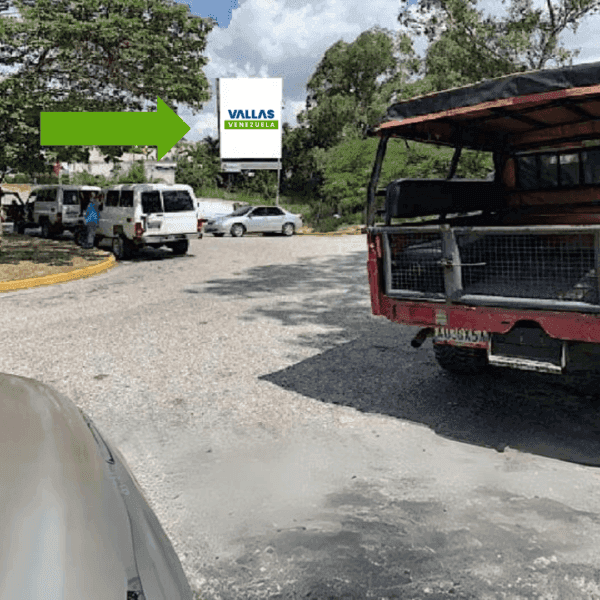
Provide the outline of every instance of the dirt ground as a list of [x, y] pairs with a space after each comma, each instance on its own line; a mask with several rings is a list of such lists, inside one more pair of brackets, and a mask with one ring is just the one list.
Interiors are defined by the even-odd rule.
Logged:
[[45, 239], [29, 235], [3, 234], [0, 240], [0, 282], [40, 277], [66, 272], [100, 263], [110, 254], [106, 251], [97, 249], [84, 249], [76, 245], [72, 239], [64, 237], [56, 239]]

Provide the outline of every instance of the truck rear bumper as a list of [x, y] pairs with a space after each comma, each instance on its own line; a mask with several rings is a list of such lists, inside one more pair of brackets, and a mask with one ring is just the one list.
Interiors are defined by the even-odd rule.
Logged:
[[180, 241], [194, 239], [198, 237], [198, 231], [193, 233], [162, 235], [153, 235], [151, 236], [145, 235], [140, 238], [136, 238], [133, 240], [136, 245], [142, 246], [146, 245], [163, 244], [172, 243]]
[[[507, 309], [498, 307], [474, 306], [446, 303], [417, 302], [398, 300], [381, 295], [380, 301], [372, 306], [380, 310], [373, 310], [374, 314], [383, 316], [392, 321], [408, 325], [426, 327], [440, 327], [456, 331], [474, 331], [503, 334], [507, 334], [518, 322], [535, 322], [552, 338], [563, 340], [600, 343], [600, 315], [570, 312]], [[487, 341], [481, 341], [470, 344], [476, 347], [487, 347]], [[466, 344], [471, 341], [465, 338]]]

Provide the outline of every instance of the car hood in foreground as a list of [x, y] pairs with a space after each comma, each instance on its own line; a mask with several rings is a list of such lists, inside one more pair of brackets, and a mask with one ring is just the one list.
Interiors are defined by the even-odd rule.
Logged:
[[39, 381], [0, 373], [0, 590], [0, 600], [126, 600], [128, 591], [136, 592], [146, 600], [191, 600], [192, 594], [178, 559], [172, 546], [119, 452], [106, 443], [92, 422], [68, 399]]

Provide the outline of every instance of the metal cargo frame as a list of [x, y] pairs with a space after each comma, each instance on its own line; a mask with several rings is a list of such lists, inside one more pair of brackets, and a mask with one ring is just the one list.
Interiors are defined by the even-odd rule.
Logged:
[[384, 295], [399, 300], [463, 303], [476, 306], [497, 306], [517, 308], [600, 313], [600, 227], [592, 226], [453, 227], [442, 225], [372, 228], [371, 233], [381, 235], [382, 245]]

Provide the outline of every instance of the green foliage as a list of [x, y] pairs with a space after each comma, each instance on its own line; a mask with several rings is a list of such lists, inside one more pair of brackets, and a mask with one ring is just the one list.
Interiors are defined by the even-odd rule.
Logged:
[[344, 137], [352, 136], [355, 131], [364, 136], [368, 128], [379, 120], [389, 99], [391, 91], [384, 83], [401, 72], [406, 63], [397, 60], [396, 50], [407, 51], [406, 39], [401, 37], [396, 49], [393, 34], [380, 28], [374, 28], [364, 32], [352, 43], [347, 43], [341, 40], [328, 49], [308, 83], [308, 109], [301, 119], [309, 125], [311, 145], [329, 149]]
[[15, 174], [6, 176], [6, 183], [14, 183], [27, 184], [31, 183], [31, 179], [28, 175], [19, 173]]
[[137, 161], [132, 163], [128, 170], [121, 174], [117, 175], [117, 184], [132, 183], [130, 184], [141, 183], [151, 183], [157, 181], [153, 179], [147, 179], [145, 174], [144, 163], [140, 161]]
[[[14, 0], [22, 19], [0, 18], [0, 65], [12, 69], [13, 73], [0, 83], [0, 181], [9, 168], [29, 174], [46, 172], [56, 158], [67, 162], [86, 161], [86, 148], [61, 147], [46, 149], [46, 157], [41, 156], [39, 125], [39, 114], [43, 111], [141, 111], [149, 103], [154, 106], [158, 95], [168, 104], [184, 103], [198, 110], [209, 97], [209, 84], [202, 71], [208, 60], [204, 55], [207, 35], [214, 25], [214, 21], [191, 16], [189, 6], [169, 0], [113, 0], [109, 3], [100, 3], [96, 0], [36, 0], [26, 4]], [[126, 147], [101, 148], [110, 160], [121, 156]]]
[[[323, 195], [324, 199], [319, 208], [322, 216], [340, 214], [346, 221], [349, 215], [362, 214], [365, 208], [367, 188], [371, 175], [374, 158], [379, 140], [375, 138], [347, 140], [326, 151], [322, 150], [318, 153], [324, 174]], [[390, 140], [382, 167], [379, 184], [382, 189], [390, 182], [399, 178], [446, 178], [453, 153], [451, 148], [437, 147], [431, 144], [413, 143], [407, 148], [403, 141]], [[472, 151], [464, 151], [458, 164], [456, 177], [473, 178], [484, 178], [493, 168], [491, 154]]]
[[580, 51], [569, 51], [560, 42], [561, 35], [569, 28], [575, 33], [583, 18], [600, 12], [600, 0], [547, 0], [537, 6], [528, 0], [510, 0], [506, 15], [497, 17], [487, 16], [477, 8], [477, 0], [418, 0], [409, 12], [409, 0], [401, 0], [401, 9], [398, 20], [411, 35], [426, 35], [429, 42], [426, 63], [427, 76], [435, 89], [439, 90], [519, 71], [571, 64]]
[[277, 176], [277, 170], [256, 170], [252, 176], [248, 174], [244, 175], [242, 180], [238, 185], [240, 190], [251, 196], [260, 198], [262, 201], [276, 198]]
[[207, 195], [202, 192], [214, 188], [222, 182], [222, 177], [220, 173], [220, 164], [218, 144], [214, 145], [214, 140], [205, 138], [205, 140], [197, 143], [193, 146], [187, 147], [178, 161], [176, 171], [175, 178], [177, 182], [187, 184], [193, 187], [197, 195]]
[[103, 187], [106, 187], [115, 183], [114, 178], [108, 178], [104, 176], [100, 175], [94, 175], [84, 172], [80, 173], [75, 173], [71, 178], [71, 183], [74, 185], [91, 185]]
[[304, 127], [288, 128], [284, 126], [282, 138], [282, 193], [289, 192], [303, 195], [315, 195], [317, 184], [322, 175], [317, 165], [314, 151], [310, 137], [311, 133], [309, 129]]
[[[363, 33], [352, 43], [339, 41], [327, 51], [308, 84], [307, 110], [297, 116], [302, 126], [293, 129], [284, 126], [282, 159], [284, 173], [292, 175], [283, 179], [282, 188], [284, 192], [302, 193], [312, 200], [316, 220], [330, 211], [353, 211], [365, 201], [361, 189], [364, 185], [365, 172], [370, 174], [374, 152], [370, 150], [374, 142], [365, 140], [368, 129], [380, 122], [392, 97], [398, 94], [419, 69], [420, 62], [415, 53], [410, 38], [404, 34], [395, 34], [377, 27]], [[360, 169], [355, 168], [355, 163], [360, 163]]]

